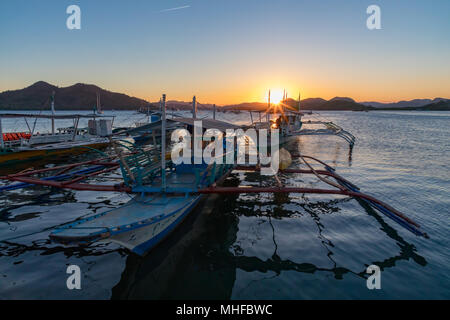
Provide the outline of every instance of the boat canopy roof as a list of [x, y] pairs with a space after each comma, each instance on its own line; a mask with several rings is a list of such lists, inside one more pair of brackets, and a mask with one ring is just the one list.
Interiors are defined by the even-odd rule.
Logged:
[[108, 116], [93, 114], [84, 115], [78, 114], [54, 114], [56, 115], [48, 114], [26, 114], [6, 113], [0, 113], [0, 118], [34, 118], [55, 119], [66, 119], [87, 118], [113, 118], [116, 116]]
[[206, 129], [217, 129], [221, 131], [224, 131], [228, 129], [238, 129], [242, 127], [231, 123], [230, 123], [218, 120], [210, 119], [204, 119], [182, 118], [174, 118], [172, 119], [167, 119], [168, 121], [172, 121], [182, 123], [187, 125], [194, 126], [194, 121], [202, 121], [202, 127]]
[[[205, 129], [217, 129], [224, 132], [227, 129], [238, 129], [242, 127], [240, 126], [226, 122], [218, 120], [210, 119], [202, 119], [182, 118], [178, 118], [166, 119], [167, 123], [167, 129], [171, 129], [176, 128], [179, 124], [185, 125], [194, 126], [194, 121], [202, 121], [202, 127]], [[154, 122], [143, 125], [138, 127], [120, 131], [116, 134], [138, 134], [147, 132], [154, 129], [160, 129], [163, 121], [159, 120]]]
[[[162, 121], [160, 120], [150, 123], [134, 128], [133, 128], [127, 130], [123, 130], [116, 133], [118, 134], [138, 134], [147, 132], [153, 129], [160, 129], [162, 125]], [[171, 127], [169, 124], [168, 128], [170, 129]], [[169, 121], [169, 119], [166, 120]]]

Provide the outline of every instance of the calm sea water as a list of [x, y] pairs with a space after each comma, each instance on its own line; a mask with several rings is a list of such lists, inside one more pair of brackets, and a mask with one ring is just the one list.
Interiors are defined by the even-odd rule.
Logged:
[[[418, 222], [429, 235], [430, 240], [415, 236], [380, 214], [360, 205], [356, 200], [333, 195], [271, 194], [214, 196], [207, 198], [169, 238], [142, 259], [112, 243], [96, 244], [86, 247], [66, 247], [49, 241], [48, 235], [54, 227], [125, 204], [130, 198], [125, 194], [69, 191], [37, 187], [0, 194], [0, 298], [8, 299], [274, 299], [450, 299], [450, 224], [450, 113], [444, 112], [324, 112], [307, 117], [332, 120], [354, 134], [358, 140], [351, 154], [346, 142], [336, 137], [302, 137], [290, 142], [285, 148], [320, 158], [336, 168], [337, 172], [359, 186], [361, 190], [386, 202]], [[274, 185], [271, 178], [260, 179], [255, 173], [236, 172], [226, 181], [226, 185]], [[365, 269], [373, 263], [381, 267], [381, 290], [367, 290]], [[298, 174], [280, 177], [288, 185], [327, 187], [317, 179]], [[66, 268], [75, 263], [82, 271], [81, 290], [68, 290]], [[130, 125], [143, 117], [132, 112], [119, 112], [115, 125]], [[19, 120], [3, 120], [4, 130], [25, 130], [26, 125]], [[247, 114], [218, 114], [225, 120], [245, 123]], [[41, 119], [36, 126], [42, 133], [49, 125]], [[59, 126], [71, 125], [70, 121]]]

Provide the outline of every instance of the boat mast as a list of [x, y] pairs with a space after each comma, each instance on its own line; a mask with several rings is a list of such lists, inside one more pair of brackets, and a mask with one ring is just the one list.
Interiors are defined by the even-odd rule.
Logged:
[[270, 102], [271, 96], [271, 92], [269, 89], [268, 100], [268, 106], [266, 114], [266, 120], [269, 124], [269, 114], [271, 106], [271, 100]]
[[[51, 109], [52, 115], [55, 115], [54, 101], [55, 91], [52, 92], [51, 101]], [[56, 134], [55, 133], [55, 124], [53, 116], [51, 120], [52, 124], [52, 135]]]
[[165, 158], [166, 154], [166, 95], [164, 94], [162, 95], [161, 106], [161, 112], [162, 110], [161, 117], [161, 168], [162, 190], [165, 191], [166, 189], [166, 162]]
[[98, 92], [97, 93], [97, 100], [96, 105], [97, 113], [100, 114], [102, 113], [101, 109], [100, 100], [100, 96]]
[[75, 141], [77, 134], [78, 127], [79, 123], [79, 117], [77, 117], [74, 121], [74, 133], [73, 131], [72, 141]]
[[196, 96], [193, 97], [192, 108], [193, 108], [192, 111], [193, 119], [196, 119], [197, 107]]
[[213, 107], [213, 118], [215, 121], [216, 117], [216, 104], [214, 104]]
[[300, 104], [301, 96], [299, 91], [298, 104], [298, 111], [300, 111], [300, 106], [301, 102]]

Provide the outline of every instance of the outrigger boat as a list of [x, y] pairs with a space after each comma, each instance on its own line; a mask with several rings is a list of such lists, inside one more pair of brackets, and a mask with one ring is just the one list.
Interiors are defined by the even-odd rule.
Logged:
[[[122, 207], [84, 219], [76, 221], [55, 230], [50, 236], [54, 240], [65, 243], [86, 243], [105, 240], [115, 242], [142, 256], [171, 232], [193, 209], [199, 202], [203, 196], [195, 191], [212, 186], [220, 185], [231, 171], [234, 165], [226, 164], [223, 160], [221, 165], [214, 163], [209, 165], [205, 163], [197, 164], [181, 164], [175, 165], [166, 155], [166, 142], [165, 95], [162, 100], [163, 110], [160, 123], [156, 122], [147, 127], [154, 131], [160, 124], [161, 138], [161, 153], [154, 149], [146, 151], [135, 145], [130, 146], [122, 141], [115, 141], [115, 149], [119, 155], [121, 171], [124, 181], [116, 190], [123, 190], [137, 194], [129, 203]], [[220, 124], [224, 128], [237, 128], [233, 125], [219, 121], [204, 122], [203, 129], [215, 128]], [[193, 132], [193, 123], [185, 119], [170, 120], [171, 124], [185, 125], [189, 131]], [[129, 151], [129, 155], [124, 155], [116, 148], [119, 146]], [[227, 151], [221, 156], [226, 157]]]
[[[51, 99], [51, 114], [0, 114], [0, 166], [12, 165], [65, 154], [69, 154], [73, 155], [103, 148], [109, 144], [109, 139], [105, 137], [111, 136], [115, 116], [105, 117], [99, 114], [103, 113], [101, 109], [99, 94], [97, 92], [97, 100], [93, 114], [89, 115], [69, 114], [55, 114], [55, 93], [53, 92]], [[28, 129], [28, 132], [18, 132], [4, 133], [2, 127], [2, 119], [19, 119], [23, 118]], [[36, 126], [38, 119], [49, 119], [51, 123], [51, 133], [42, 134], [36, 131]], [[73, 126], [66, 128], [59, 128], [55, 130], [55, 120], [73, 120]], [[89, 119], [87, 128], [79, 128], [79, 121], [84, 118]], [[32, 128], [27, 119], [35, 119]]]
[[[160, 137], [160, 133], [157, 133], [156, 130], [150, 130], [146, 125], [160, 121], [160, 113], [155, 112], [150, 110], [148, 105], [146, 113], [147, 122], [136, 122], [134, 128], [126, 133], [131, 134], [133, 138], [136, 143], [143, 143], [151, 139], [154, 145], [158, 142], [156, 141], [157, 137]], [[137, 113], [143, 113], [140, 108]]]
[[[213, 163], [187, 164], [175, 164], [166, 153], [166, 132], [165, 95], [163, 95], [161, 121], [161, 149], [153, 148], [145, 150], [128, 142], [110, 140], [116, 153], [116, 159], [106, 156], [101, 159], [74, 164], [38, 170], [30, 170], [11, 175], [0, 177], [0, 179], [16, 183], [0, 187], [0, 192], [38, 185], [68, 189], [107, 192], [123, 192], [134, 195], [130, 202], [121, 207], [72, 222], [56, 229], [49, 235], [52, 240], [66, 244], [87, 245], [91, 243], [108, 241], [115, 242], [139, 255], [143, 255], [160, 242], [183, 221], [186, 216], [193, 210], [203, 196], [210, 194], [294, 193], [305, 194], [328, 194], [352, 197], [377, 210], [403, 227], [418, 236], [428, 237], [418, 224], [397, 210], [377, 199], [360, 191], [358, 187], [336, 173], [335, 169], [320, 160], [300, 154], [291, 156], [301, 160], [306, 169], [287, 168], [279, 171], [284, 174], [311, 174], [334, 188], [324, 189], [283, 185], [275, 175], [274, 186], [268, 187], [251, 187], [247, 186], [227, 187], [221, 186], [224, 179], [234, 170], [241, 170], [259, 172], [262, 168], [258, 165], [236, 165], [218, 161], [219, 157], [225, 157], [231, 153], [236, 156], [236, 149], [225, 149], [224, 155], [217, 155]], [[115, 170], [121, 170], [123, 183], [111, 185], [85, 183], [92, 177], [98, 177]], [[229, 128], [234, 130], [239, 126], [212, 119], [204, 122], [204, 129], [211, 127], [223, 131]], [[175, 118], [169, 121], [178, 122], [192, 130], [195, 118]], [[310, 164], [311, 160], [320, 165], [320, 169]], [[50, 174], [53, 172], [53, 176], [42, 177], [43, 173]]]
[[[269, 90], [268, 101], [268, 105], [266, 111], [258, 110], [249, 110], [252, 126], [258, 130], [263, 129], [280, 129], [280, 143], [282, 144], [287, 142], [296, 137], [304, 135], [332, 135], [340, 137], [347, 141], [349, 144], [351, 150], [355, 143], [356, 139], [352, 134], [333, 122], [329, 121], [312, 120], [304, 121], [302, 119], [305, 113], [301, 112], [300, 95], [299, 96], [296, 108], [290, 106], [285, 103], [287, 96], [283, 97], [283, 100], [279, 104], [273, 105], [270, 100], [270, 92]], [[304, 124], [313, 125], [321, 125], [325, 128], [317, 129], [310, 129], [304, 128]], [[259, 115], [255, 120], [253, 116], [253, 112]]]
[[[93, 114], [91, 115], [81, 115], [77, 114], [61, 115], [50, 114], [48, 115], [38, 114], [0, 114], [0, 166], [6, 166], [19, 163], [27, 162], [58, 155], [82, 153], [106, 147], [109, 143], [108, 135], [111, 135], [111, 129], [114, 117], [106, 117]], [[24, 119], [29, 131], [16, 133], [12, 132], [4, 133], [2, 129], [2, 119]], [[42, 133], [36, 132], [36, 123], [38, 119], [47, 119], [51, 120], [52, 128], [50, 133]], [[73, 127], [55, 129], [55, 120], [73, 120]], [[89, 128], [78, 128], [80, 119], [89, 119]], [[31, 128], [28, 118], [34, 119], [34, 123]]]
[[[128, 135], [132, 137], [136, 144], [147, 144], [149, 143], [155, 146], [161, 142], [161, 113], [154, 112], [149, 118], [148, 123], [139, 122], [135, 123], [135, 127], [116, 133], [119, 135]], [[177, 123], [172, 122], [168, 122], [166, 128], [166, 140], [168, 135], [170, 138], [170, 133], [174, 130], [179, 126]]]

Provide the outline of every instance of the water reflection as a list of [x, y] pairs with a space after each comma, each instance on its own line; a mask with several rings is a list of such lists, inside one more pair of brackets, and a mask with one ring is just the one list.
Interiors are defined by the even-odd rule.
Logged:
[[[330, 273], [335, 279], [342, 280], [347, 273], [363, 280], [367, 278], [366, 269], [368, 265], [377, 264], [382, 270], [394, 267], [397, 261], [412, 259], [421, 266], [427, 265], [425, 258], [419, 255], [413, 245], [408, 243], [375, 212], [369, 207], [361, 203], [366, 212], [375, 218], [381, 226], [381, 230], [399, 246], [400, 253], [380, 261], [373, 261], [369, 259], [357, 269], [340, 265], [332, 259], [335, 245], [324, 235], [325, 225], [321, 220], [324, 215], [332, 215], [340, 211], [342, 204], [353, 201], [349, 198], [337, 199], [326, 201], [313, 201], [304, 195], [301, 196], [301, 204], [293, 195], [279, 194], [277, 195], [260, 195], [254, 200], [237, 195], [216, 196], [206, 201], [172, 237], [143, 258], [131, 254], [127, 259], [126, 267], [119, 282], [112, 290], [112, 299], [232, 299], [238, 270], [250, 273], [262, 273], [267, 275], [258, 280], [251, 280], [246, 286], [250, 286], [253, 282], [277, 277], [285, 271], [313, 274], [319, 272]], [[304, 218], [298, 211], [284, 210], [286, 203], [292, 203], [301, 207], [301, 211], [308, 214], [313, 220], [317, 228], [316, 235], [325, 249], [325, 256], [332, 263], [332, 267], [325, 267], [297, 257], [296, 261], [284, 258], [279, 253], [278, 239], [285, 237], [284, 230], [277, 230], [273, 222], [289, 218], [295, 218], [300, 220]], [[257, 256], [247, 255], [245, 249], [239, 245], [238, 236], [242, 217], [258, 217], [270, 225], [271, 234], [266, 234], [255, 236], [270, 238], [273, 243], [273, 253], [266, 259]], [[236, 185], [241, 182], [239, 174], [234, 174], [226, 181], [226, 185]], [[252, 177], [257, 177], [253, 172], [245, 175], [245, 182], [263, 184], [268, 182], [256, 179], [252, 182]], [[305, 245], [292, 243], [292, 245]]]
[[[249, 298], [248, 290], [258, 282], [270, 281], [270, 287], [264, 288], [276, 299], [282, 286], [296, 278], [292, 273], [305, 275], [316, 283], [323, 279], [320, 297], [327, 297], [327, 290], [334, 279], [349, 286], [353, 277], [365, 282], [367, 265], [376, 264], [383, 270], [395, 267], [401, 273], [426, 267], [429, 272], [435, 260], [425, 246], [420, 247], [420, 255], [415, 245], [403, 238], [394, 224], [363, 203], [347, 198], [294, 194], [275, 194], [214, 196], [206, 199], [170, 237], [143, 259], [110, 243], [95, 244], [87, 247], [66, 247], [48, 241], [48, 233], [55, 226], [124, 203], [127, 199], [111, 200], [100, 193], [89, 194], [38, 187], [22, 192], [11, 192], [0, 197], [2, 204], [0, 216], [1, 239], [10, 238], [0, 243], [1, 268], [0, 276], [8, 274], [8, 279], [29, 276], [20, 268], [28, 263], [41, 267], [40, 276], [44, 279], [54, 278], [54, 268], [46, 268], [49, 261], [64, 265], [69, 261], [80, 264], [97, 262], [99, 270], [106, 272], [114, 268], [114, 280], [104, 284], [109, 289], [104, 296], [96, 292], [97, 273], [91, 276], [92, 287], [87, 291], [97, 298], [130, 299], [134, 298], [153, 299], [226, 299], [240, 297]], [[352, 166], [352, 153], [347, 154], [348, 145], [338, 142], [339, 138], [332, 137], [325, 140], [303, 137], [289, 144], [289, 149], [316, 156], [340, 169]], [[228, 186], [243, 185], [270, 186], [274, 181], [250, 172], [236, 172], [226, 182]], [[374, 166], [361, 170], [361, 157], [374, 161], [382, 160], [370, 158], [372, 145], [364, 152], [358, 144], [355, 150], [355, 165], [349, 173], [357, 175], [371, 172]], [[317, 179], [300, 175], [281, 175], [281, 179], [287, 183], [322, 187]], [[32, 289], [39, 288], [43, 282], [36, 281], [28, 296], [26, 289], [21, 297], [33, 297]], [[305, 297], [314, 296], [313, 287], [305, 290]], [[400, 194], [401, 185], [393, 183], [395, 194]], [[293, 292], [288, 298], [298, 298], [300, 294]], [[19, 227], [27, 229], [14, 232], [9, 229]], [[375, 182], [385, 177], [381, 175], [370, 180]], [[373, 145], [379, 145], [377, 139], [373, 139]], [[424, 275], [422, 282], [431, 280]], [[366, 236], [377, 242], [371, 243]], [[20, 239], [9, 239], [17, 235]], [[279, 283], [271, 282], [275, 277]]]
[[[81, 258], [89, 256], [99, 256], [116, 252], [123, 256], [127, 256], [128, 250], [121, 248], [108, 248], [110, 244], [104, 243], [99, 243], [88, 246], [64, 246], [56, 245], [48, 239], [44, 239], [30, 241], [30, 244], [25, 244], [7, 240], [8, 241], [2, 241], [0, 247], [0, 256], [14, 257], [18, 257], [26, 253], [33, 252], [39, 252], [39, 256], [46, 256], [61, 253], [67, 258], [72, 257]], [[42, 231], [38, 233], [45, 232]]]

